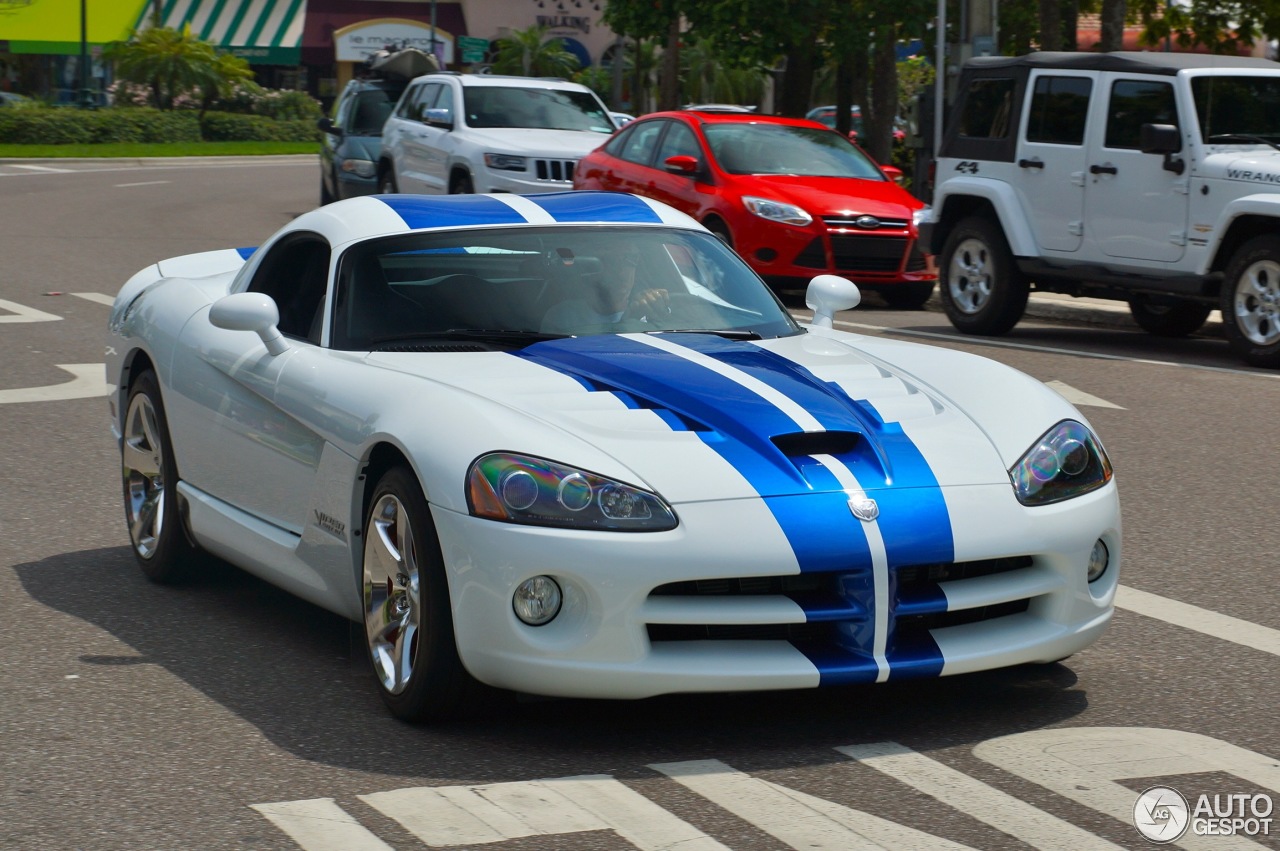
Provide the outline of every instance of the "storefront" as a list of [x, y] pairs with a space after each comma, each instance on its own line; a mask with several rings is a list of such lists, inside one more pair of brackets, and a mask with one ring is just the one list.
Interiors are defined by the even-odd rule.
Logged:
[[[93, 100], [100, 102], [109, 78], [101, 58], [103, 46], [113, 41], [127, 39], [139, 16], [144, 0], [28, 0], [6, 3], [0, 18], [0, 89], [36, 96], [57, 103], [76, 103], [82, 100], [82, 87], [87, 88]], [[82, 76], [81, 51], [88, 60], [89, 74]]]

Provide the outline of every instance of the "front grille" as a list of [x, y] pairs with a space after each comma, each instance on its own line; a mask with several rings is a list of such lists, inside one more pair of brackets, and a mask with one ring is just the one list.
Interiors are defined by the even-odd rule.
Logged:
[[796, 266], [803, 266], [807, 269], [827, 269], [827, 251], [822, 245], [822, 237], [816, 235], [811, 242], [796, 256]]
[[899, 596], [905, 598], [916, 596], [932, 589], [939, 582], [969, 579], [1017, 570], [1032, 566], [1032, 559], [1028, 556], [1021, 556], [959, 563], [942, 563], [899, 567], [892, 573], [896, 577]]
[[[857, 214], [852, 215], [823, 217], [823, 221], [828, 227], [835, 228], [862, 229], [856, 224]], [[907, 230], [909, 222], [905, 219], [890, 219], [880, 218], [878, 230]]]
[[718, 640], [766, 640], [802, 642], [830, 640], [834, 627], [826, 623], [804, 623], [800, 624], [733, 625], [698, 625], [648, 624], [648, 635], [651, 642]]
[[927, 270], [927, 262], [923, 253], [920, 249], [920, 245], [918, 241], [913, 243], [912, 248], [908, 256], [905, 272], [915, 272]]
[[902, 267], [908, 244], [907, 237], [846, 234], [832, 234], [830, 238], [835, 268], [840, 271], [895, 272]]
[[538, 159], [534, 161], [537, 179], [544, 180], [566, 182], [572, 182], [576, 161], [572, 160], [556, 160]]

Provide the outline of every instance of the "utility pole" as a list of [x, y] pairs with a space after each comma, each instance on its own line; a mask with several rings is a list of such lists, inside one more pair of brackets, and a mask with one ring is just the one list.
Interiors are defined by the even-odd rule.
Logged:
[[90, 108], [94, 106], [92, 93], [89, 86], [89, 55], [87, 39], [87, 19], [86, 8], [87, 0], [80, 0], [80, 41], [79, 74], [80, 91], [79, 96], [79, 106], [83, 108]]

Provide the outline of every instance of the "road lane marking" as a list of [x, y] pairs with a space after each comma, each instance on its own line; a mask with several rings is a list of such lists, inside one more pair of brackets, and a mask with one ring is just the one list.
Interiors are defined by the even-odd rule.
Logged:
[[854, 851], [908, 848], [950, 849], [956, 851], [967, 847], [873, 815], [846, 807], [739, 772], [717, 760], [698, 760], [649, 766], [791, 847], [808, 851]]
[[[1122, 784], [1116, 781], [1222, 772], [1274, 792], [1280, 792], [1280, 764], [1274, 759], [1208, 736], [1177, 730], [1135, 727], [1097, 727], [1036, 730], [980, 742], [973, 750], [975, 757], [1132, 827], [1133, 809], [1140, 783]], [[1264, 847], [1240, 836], [1198, 836], [1190, 831], [1175, 844], [1182, 848], [1222, 851], [1226, 849], [1257, 849]]]
[[1120, 585], [1115, 600], [1116, 606], [1152, 618], [1274, 655], [1280, 656], [1280, 630], [1275, 629], [1126, 586]]
[[1126, 410], [1120, 406], [1078, 389], [1058, 380], [1045, 381], [1045, 385], [1059, 393], [1069, 402], [1077, 406], [1088, 406], [1101, 407], [1122, 410]]
[[642, 851], [729, 851], [726, 847], [609, 775], [583, 776], [471, 786], [416, 787], [358, 796], [361, 800], [393, 820], [431, 847], [483, 844], [533, 836], [549, 836], [610, 829]]
[[58, 168], [29, 164], [21, 164], [7, 163], [11, 168], [23, 169], [41, 173], [67, 173], [73, 171], [72, 169]]
[[74, 292], [69, 295], [107, 306], [114, 306], [115, 296], [91, 292]]
[[939, 801], [1035, 848], [1056, 851], [1085, 851], [1089, 849], [1118, 849], [1118, 846], [940, 762], [913, 751], [894, 741], [841, 747], [836, 750]]
[[172, 183], [168, 180], [155, 180], [157, 181], [134, 182], [129, 183], [115, 184], [115, 188], [122, 188], [157, 185], [162, 185]]
[[363, 826], [334, 802], [332, 798], [316, 799], [254, 805], [250, 807], [265, 817], [307, 851], [393, 851], [395, 850]]
[[8, 311], [8, 314], [0, 314], [0, 323], [20, 323], [54, 321], [61, 321], [62, 317], [22, 305], [15, 302], [0, 299], [0, 310]]
[[57, 364], [58, 368], [70, 373], [74, 376], [72, 380], [59, 384], [34, 387], [0, 390], [0, 404], [69, 400], [104, 396], [110, 391], [105, 379], [105, 363], [90, 363], [88, 364]]

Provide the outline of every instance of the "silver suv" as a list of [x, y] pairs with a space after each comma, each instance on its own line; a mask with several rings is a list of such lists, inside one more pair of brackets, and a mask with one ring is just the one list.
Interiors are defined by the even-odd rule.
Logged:
[[938, 187], [933, 200], [932, 247], [939, 256], [940, 294], [946, 313], [958, 330], [978, 334], [1004, 334], [1018, 322], [1032, 289], [1127, 301], [1138, 325], [1155, 335], [1184, 336], [1197, 330], [1215, 307], [1222, 311], [1226, 336], [1234, 352], [1251, 365], [1280, 368], [1280, 64], [1256, 58], [1192, 54], [1122, 53], [1046, 53], [970, 60], [963, 69], [957, 100], [937, 162]]
[[528, 193], [570, 189], [577, 160], [603, 143], [616, 128], [607, 108], [588, 87], [558, 79], [436, 72], [412, 80], [384, 126], [381, 156], [377, 165], [379, 189], [385, 193], [445, 194], [506, 192]]

